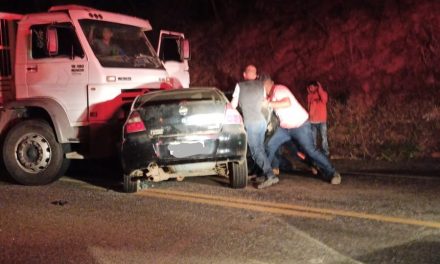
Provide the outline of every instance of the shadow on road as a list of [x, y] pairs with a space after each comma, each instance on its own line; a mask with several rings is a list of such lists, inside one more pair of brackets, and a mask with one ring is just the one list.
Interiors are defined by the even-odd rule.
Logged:
[[71, 164], [68, 170], [65, 175], [70, 178], [86, 182], [92, 185], [119, 192], [122, 192], [122, 185], [123, 173], [120, 164], [119, 160], [113, 159], [99, 159], [95, 160], [91, 159], [89, 160], [72, 160]]
[[[63, 176], [78, 180], [89, 183], [89, 184], [111, 190], [121, 192], [122, 190], [122, 170], [117, 160], [72, 160], [71, 164], [67, 172]], [[9, 175], [4, 166], [0, 161], [0, 182], [7, 184], [17, 184]]]
[[[67, 177], [109, 190], [119, 192], [123, 192], [123, 172], [118, 160], [114, 159], [109, 159], [107, 160], [73, 160], [68, 170], [65, 175]], [[225, 187], [229, 186], [229, 180], [226, 178], [218, 176], [204, 176], [200, 177], [188, 177], [184, 179], [184, 182], [196, 182], [200, 184], [224, 186]], [[165, 187], [176, 184], [180, 184], [177, 180], [171, 179], [160, 182], [146, 182], [144, 188], [150, 188]]]

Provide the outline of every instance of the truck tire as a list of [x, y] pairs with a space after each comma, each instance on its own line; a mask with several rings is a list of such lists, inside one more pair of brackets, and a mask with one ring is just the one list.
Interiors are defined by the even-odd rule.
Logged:
[[125, 174], [124, 173], [123, 191], [126, 193], [134, 193], [140, 190], [140, 180], [133, 180], [133, 176]]
[[7, 134], [5, 140], [3, 147], [3, 158], [5, 167], [12, 178], [19, 183], [25, 185], [43, 185], [48, 184], [58, 179], [67, 169], [69, 161], [64, 158], [63, 146], [57, 142], [53, 130], [49, 124], [43, 120], [26, 120], [16, 124]]
[[243, 161], [239, 163], [237, 162], [233, 162], [229, 163], [229, 179], [231, 188], [237, 189], [240, 188], [245, 188], [247, 185], [247, 177], [248, 173], [247, 169], [247, 164], [246, 160]]

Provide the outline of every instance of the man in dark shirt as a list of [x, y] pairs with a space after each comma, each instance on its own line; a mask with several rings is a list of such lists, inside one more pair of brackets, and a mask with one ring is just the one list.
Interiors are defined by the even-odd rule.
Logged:
[[[264, 142], [266, 129], [267, 129], [267, 122], [262, 112], [263, 105], [267, 103], [263, 82], [259, 80], [246, 80], [237, 84], [233, 96], [233, 106], [236, 107], [238, 103], [242, 111], [245, 126], [248, 138], [248, 143], [252, 157], [257, 165], [261, 168], [266, 178], [264, 182], [258, 185], [259, 190], [260, 189], [268, 187], [279, 182], [279, 179], [274, 174], [269, 160], [266, 154]], [[247, 69], [254, 70], [256, 76], [256, 70], [255, 66], [251, 65], [254, 68], [247, 66], [245, 72], [245, 74]]]

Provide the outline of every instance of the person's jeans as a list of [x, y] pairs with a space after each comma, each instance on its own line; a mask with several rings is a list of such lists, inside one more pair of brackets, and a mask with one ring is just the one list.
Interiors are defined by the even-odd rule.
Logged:
[[266, 121], [262, 120], [262, 121], [250, 123], [245, 123], [245, 127], [247, 132], [247, 138], [248, 144], [252, 157], [257, 165], [261, 168], [264, 174], [268, 177], [273, 177], [274, 175], [272, 169], [271, 164], [266, 153], [264, 143], [266, 127]]
[[335, 169], [326, 156], [320, 151], [316, 149], [313, 141], [311, 127], [310, 123], [307, 121], [301, 126], [297, 128], [290, 129], [286, 129], [279, 127], [275, 133], [269, 141], [267, 145], [267, 151], [269, 160], [272, 161], [273, 160], [278, 149], [283, 143], [289, 140], [293, 140], [309, 159], [322, 171], [323, 177], [327, 180], [331, 180], [335, 171]]
[[311, 125], [313, 136], [314, 143], [316, 148], [317, 148], [317, 141], [318, 131], [320, 136], [322, 149], [325, 155], [329, 156], [329, 150], [327, 134], [327, 124], [326, 122], [322, 122], [320, 123], [311, 123]]

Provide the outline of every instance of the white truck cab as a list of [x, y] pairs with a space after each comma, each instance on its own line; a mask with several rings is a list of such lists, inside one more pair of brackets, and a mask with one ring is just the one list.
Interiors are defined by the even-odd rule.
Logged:
[[8, 171], [14, 179], [23, 184], [44, 184], [57, 180], [67, 167], [68, 159], [107, 156], [115, 153], [125, 115], [132, 100], [139, 94], [158, 89], [171, 89], [189, 87], [189, 43], [180, 32], [162, 31], [157, 51], [152, 46], [145, 33], [153, 28], [147, 20], [76, 5], [50, 7], [49, 12], [23, 15], [0, 13], [0, 61], [1, 65], [0, 88], [0, 134], [3, 160]]

